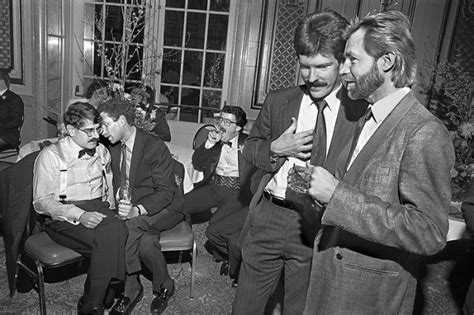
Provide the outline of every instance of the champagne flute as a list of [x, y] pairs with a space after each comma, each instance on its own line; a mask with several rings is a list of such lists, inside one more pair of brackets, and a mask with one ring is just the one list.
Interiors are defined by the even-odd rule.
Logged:
[[[130, 203], [131, 201], [131, 187], [126, 183], [122, 183], [122, 184], [117, 191], [116, 196], [117, 203], [125, 202], [126, 203]], [[127, 219], [126, 216], [121, 216], [118, 214], [117, 213], [116, 217], [122, 220], [126, 220]]]

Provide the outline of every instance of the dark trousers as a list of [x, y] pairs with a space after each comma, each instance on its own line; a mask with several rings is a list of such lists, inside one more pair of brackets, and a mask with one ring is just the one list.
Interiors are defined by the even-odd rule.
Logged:
[[108, 209], [109, 203], [95, 200], [91, 200], [77, 205], [86, 211], [97, 211], [107, 216], [93, 229], [87, 228], [81, 224], [75, 225], [65, 221], [51, 220], [46, 225], [46, 231], [51, 238], [58, 243], [66, 247], [70, 248], [84, 256], [90, 258], [90, 263], [88, 273], [88, 281], [103, 278], [114, 278], [123, 280], [125, 277], [125, 244], [127, 237], [127, 229], [123, 221], [115, 218], [116, 213]]
[[304, 244], [302, 237], [300, 219], [300, 215], [292, 210], [274, 205], [263, 197], [260, 202], [248, 215], [249, 228], [242, 242], [242, 259], [236, 295], [233, 305], [233, 314], [263, 314], [268, 300], [277, 286], [280, 276], [284, 270], [284, 291], [283, 314], [302, 314], [304, 308], [309, 281], [312, 252], [312, 248]]
[[206, 235], [213, 246], [218, 250], [220, 254], [228, 255], [228, 237], [241, 229], [246, 216], [246, 211], [243, 210], [244, 207], [239, 200], [239, 190], [231, 189], [213, 184], [209, 184], [192, 191], [185, 196], [185, 201], [184, 208], [187, 215], [202, 213], [214, 207], [218, 207], [217, 211], [212, 215], [209, 221], [209, 225], [206, 231]]
[[171, 283], [171, 279], [168, 272], [165, 258], [161, 251], [160, 238], [160, 231], [164, 231], [172, 228], [183, 220], [183, 214], [171, 210], [165, 209], [160, 212], [152, 216], [144, 215], [125, 221], [129, 230], [129, 235], [126, 246], [126, 254], [127, 272], [131, 274], [141, 271], [141, 262], [152, 274], [153, 291], [160, 292], [162, 287], [165, 282]]

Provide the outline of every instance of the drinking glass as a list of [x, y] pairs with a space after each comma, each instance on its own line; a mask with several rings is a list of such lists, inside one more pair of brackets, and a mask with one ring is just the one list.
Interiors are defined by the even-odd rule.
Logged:
[[[119, 187], [118, 191], [117, 189], [116, 199], [117, 203], [125, 202], [130, 203], [131, 201], [131, 188], [128, 184], [124, 183]], [[122, 220], [126, 220], [127, 219], [125, 216], [121, 216], [118, 214], [117, 213], [116, 217]]]

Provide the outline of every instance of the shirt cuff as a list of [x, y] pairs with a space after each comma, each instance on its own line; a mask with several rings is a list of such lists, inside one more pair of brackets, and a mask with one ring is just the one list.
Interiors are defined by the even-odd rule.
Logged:
[[137, 205], [137, 206], [139, 210], [139, 215], [147, 215], [148, 213], [146, 209], [140, 204], [141, 205]]
[[208, 140], [206, 140], [205, 145], [205, 149], [209, 149], [213, 147], [215, 144], [216, 143], [212, 143]]
[[71, 205], [69, 209], [68, 210], [67, 221], [71, 223], [76, 225], [79, 224], [79, 219], [82, 214], [87, 212], [74, 205]]

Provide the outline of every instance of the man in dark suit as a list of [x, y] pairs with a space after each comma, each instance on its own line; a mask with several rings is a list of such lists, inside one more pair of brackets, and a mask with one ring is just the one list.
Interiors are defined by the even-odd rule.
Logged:
[[113, 144], [110, 148], [112, 159], [113, 184], [115, 193], [121, 185], [127, 184], [131, 190], [131, 201], [118, 200], [118, 211], [120, 216], [126, 219], [126, 223], [129, 231], [126, 248], [127, 273], [124, 292], [112, 309], [111, 314], [130, 314], [133, 308], [143, 296], [143, 288], [139, 281], [139, 273], [142, 263], [153, 273], [153, 292], [155, 296], [151, 304], [151, 314], [161, 314], [167, 306], [169, 298], [173, 295], [175, 288], [174, 282], [169, 276], [165, 259], [160, 249], [159, 239], [159, 232], [173, 227], [183, 219], [182, 204], [176, 207], [172, 200], [177, 187], [174, 177], [174, 170], [172, 157], [167, 147], [159, 137], [138, 129], [134, 125], [135, 113], [132, 103], [126, 100], [113, 99], [99, 105], [98, 109], [102, 117], [103, 135]]
[[20, 97], [9, 89], [10, 85], [10, 79], [9, 74], [5, 71], [0, 71], [1, 78], [0, 79], [0, 148], [7, 146], [14, 147], [18, 147], [20, 144], [20, 132], [19, 128], [23, 121], [24, 109], [24, 105]]
[[242, 108], [235, 106], [224, 106], [220, 114], [215, 130], [209, 132], [207, 140], [193, 153], [192, 162], [195, 169], [204, 173], [203, 180], [194, 185], [194, 190], [185, 195], [185, 210], [188, 216], [207, 211], [214, 207], [218, 207], [217, 211], [213, 214], [209, 221], [209, 225], [206, 231], [209, 243], [207, 247], [217, 261], [223, 261], [221, 268], [221, 274], [228, 274], [228, 237], [241, 229], [247, 213], [245, 208], [249, 203], [251, 198], [250, 185], [250, 178], [254, 168], [246, 162], [242, 156], [242, 151], [247, 135], [242, 132], [247, 122], [246, 115]]
[[318, 247], [314, 252], [311, 277], [306, 303], [305, 313], [339, 314], [348, 312], [356, 314], [411, 314], [413, 309], [419, 263], [422, 256], [435, 254], [445, 247], [448, 228], [447, 212], [451, 198], [450, 171], [454, 165], [454, 152], [450, 136], [444, 125], [416, 100], [411, 88], [416, 79], [416, 56], [408, 18], [398, 11], [389, 11], [365, 17], [354, 22], [348, 30], [341, 76], [351, 98], [367, 100], [371, 107], [358, 126], [352, 142], [347, 146], [337, 164], [336, 177], [322, 167], [313, 167], [309, 195], [320, 203], [327, 204], [322, 220], [323, 228]]
[[353, 102], [347, 98], [339, 77], [339, 67], [343, 60], [344, 41], [341, 32], [348, 24], [345, 19], [333, 11], [308, 15], [296, 28], [294, 43], [300, 66], [300, 73], [305, 85], [283, 89], [269, 94], [245, 144], [244, 157], [259, 169], [252, 180], [261, 183], [251, 202], [257, 206], [251, 208], [248, 216], [249, 228], [242, 244], [242, 263], [239, 279], [239, 283], [233, 307], [234, 314], [262, 314], [269, 298], [275, 289], [284, 269], [284, 293], [283, 312], [289, 314], [302, 314], [309, 280], [313, 241], [319, 226], [318, 216], [321, 210], [306, 194], [306, 164], [323, 165], [334, 170], [335, 160], [351, 137], [358, 119], [365, 110], [366, 104]]

